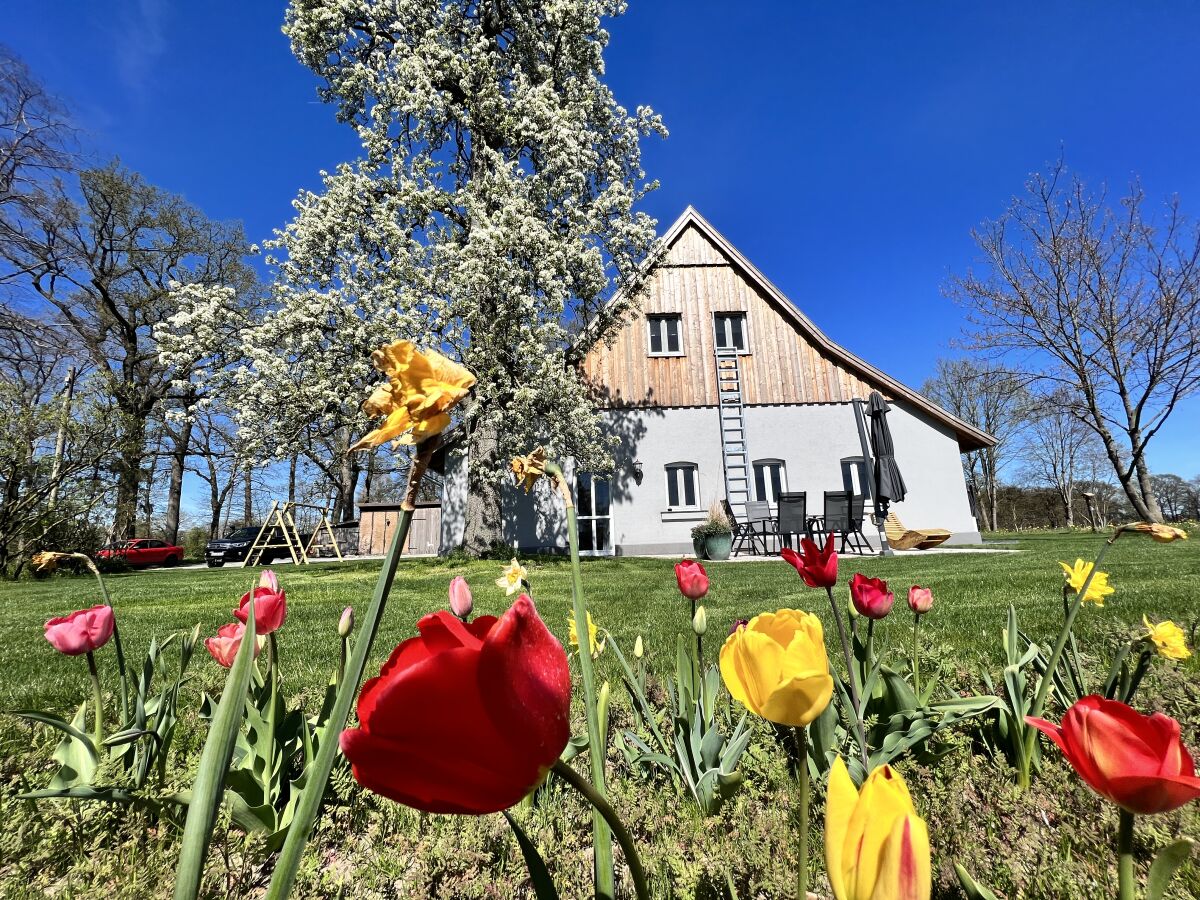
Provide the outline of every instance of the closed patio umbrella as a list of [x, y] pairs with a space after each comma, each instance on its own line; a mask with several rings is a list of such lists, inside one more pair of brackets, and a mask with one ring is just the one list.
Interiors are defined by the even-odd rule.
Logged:
[[887, 515], [889, 504], [905, 500], [906, 486], [894, 456], [894, 446], [887, 418], [890, 407], [880, 393], [873, 391], [868, 398], [868, 410], [870, 417], [871, 441], [874, 453], [874, 487], [876, 515], [881, 519]]

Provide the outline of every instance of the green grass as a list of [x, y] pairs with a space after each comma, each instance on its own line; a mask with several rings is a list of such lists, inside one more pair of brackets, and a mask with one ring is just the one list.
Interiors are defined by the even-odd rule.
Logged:
[[[1090, 534], [1014, 535], [1016, 554], [906, 554], [891, 558], [843, 559], [839, 599], [848, 599], [844, 584], [855, 570], [887, 579], [897, 594], [897, 609], [877, 634], [878, 646], [894, 646], [898, 664], [907, 658], [912, 622], [903, 597], [912, 583], [934, 588], [935, 610], [923, 620], [924, 672], [941, 668], [947, 688], [975, 689], [979, 666], [1000, 669], [1000, 635], [1008, 603], [1016, 607], [1022, 628], [1037, 640], [1052, 641], [1063, 618], [1058, 560], [1091, 559], [1101, 540]], [[61, 847], [48, 847], [34, 819], [23, 820], [20, 839], [0, 838], [0, 896], [38, 896], [68, 887], [86, 896], [99, 892], [101, 883], [115, 896], [160, 896], [165, 889], [124, 874], [132, 860], [148, 871], [170, 874], [175, 848], [168, 830], [157, 831], [150, 846], [105, 847], [103, 813], [90, 812], [59, 839]], [[668, 797], [658, 815], [682, 816], [676, 843], [649, 852], [677, 886], [715, 884], [713, 896], [721, 896], [723, 878], [703, 874], [722, 862], [721, 847], [762, 871], [735, 874], [738, 882], [769, 897], [772, 884], [788, 884], [786, 817], [748, 805], [757, 796], [766, 808], [787, 783], [764, 738], [755, 755], [764, 776], [721, 816], [722, 828], [687, 818], [684, 800]], [[35, 707], [69, 714], [87, 694], [85, 663], [56, 654], [41, 636], [45, 619], [99, 602], [91, 579], [59, 576], [0, 587], [0, 709]], [[1088, 604], [1078, 619], [1077, 635], [1096, 672], [1118, 641], [1140, 629], [1142, 616], [1173, 619], [1188, 628], [1200, 618], [1200, 540], [1164, 545], [1128, 536], [1114, 546], [1104, 563], [1116, 590], [1102, 610]], [[279, 636], [285, 690], [315, 700], [337, 661], [336, 625], [343, 606], [365, 607], [379, 567], [377, 562], [281, 567], [278, 571], [289, 598], [288, 621]], [[586, 597], [596, 623], [610, 631], [629, 656], [635, 638], [642, 634], [651, 669], [663, 673], [673, 662], [676, 635], [688, 627], [689, 605], [677, 592], [670, 560], [596, 558], [583, 563]], [[204, 635], [226, 622], [254, 573], [243, 569], [152, 571], [107, 578], [129, 657], [137, 660], [150, 639], [199, 624]], [[706, 654], [714, 658], [732, 620], [787, 605], [815, 612], [831, 626], [825, 593], [807, 589], [788, 565], [774, 561], [711, 563]], [[473, 587], [477, 614], [501, 612], [508, 603], [494, 583], [501, 563], [436, 560], [403, 560], [373, 653], [372, 673], [397, 642], [413, 634], [419, 616], [445, 606], [449, 578], [462, 573]], [[502, 827], [434, 817], [413, 817], [363, 798], [352, 806], [363, 833], [385, 832], [412, 852], [441, 854], [447, 828], [477, 856], [468, 868], [487, 886], [507, 870], [515, 879], [498, 894], [479, 888], [478, 896], [521, 896], [518, 860], [511, 859]], [[346, 837], [331, 837], [342, 870], [377, 884], [391, 884], [383, 896], [475, 896], [475, 881], [457, 882], [436, 866], [423, 887], [397, 888], [401, 863]], [[37, 786], [46, 776], [51, 737], [4, 716], [0, 722], [0, 803], [18, 789], [21, 772]], [[1195, 657], [1180, 666], [1158, 667], [1140, 700], [1151, 709], [1157, 687], [1171, 699], [1164, 706], [1182, 720], [1185, 742], [1200, 749], [1200, 717], [1193, 685], [1199, 667]], [[565, 640], [570, 605], [567, 563], [557, 558], [528, 563], [535, 601], [553, 631]], [[261, 860], [230, 836], [222, 847], [225, 882], [210, 885], [217, 895], [249, 892]], [[1047, 876], [981, 860], [978, 875], [1010, 879], [1030, 897], [1050, 888]], [[963, 746], [950, 756], [962, 770], [955, 778], [1006, 784], [1007, 775]], [[188, 692], [219, 691], [224, 673], [201, 650]], [[182, 770], [194, 765], [204, 728], [182, 726], [178, 749]], [[617, 681], [616, 664], [608, 653], [598, 661], [598, 676]], [[1058, 767], [1046, 781], [1064, 784], [1086, 801], [1087, 795]], [[39, 859], [35, 887], [28, 872], [9, 853]], [[116, 675], [111, 647], [99, 654], [104, 679]], [[640, 782], [632, 775], [615, 789], [636, 798]], [[628, 724], [623, 693], [618, 690], [616, 720]], [[11, 801], [0, 814], [33, 816]], [[1200, 892], [1194, 865], [1188, 871], [1188, 890]], [[944, 847], [960, 846], [961, 835], [943, 834]], [[1062, 835], [1069, 854], [1081, 854], [1073, 837]], [[1088, 864], [1099, 868], [1106, 852], [1102, 845]], [[949, 860], [942, 860], [941, 883], [949, 884]], [[579, 879], [563, 895], [576, 897]], [[1195, 830], [1195, 817], [1178, 820]], [[939, 826], [933, 820], [936, 858]], [[310, 885], [324, 876], [309, 871]]]

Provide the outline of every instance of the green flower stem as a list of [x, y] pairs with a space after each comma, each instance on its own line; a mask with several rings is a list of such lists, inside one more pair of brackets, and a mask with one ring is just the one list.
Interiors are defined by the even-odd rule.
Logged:
[[919, 703], [920, 693], [919, 652], [919, 629], [920, 613], [914, 613], [913, 646], [913, 661], [914, 693], [917, 695]]
[[632, 836], [616, 812], [603, 795], [568, 764], [560, 760], [553, 765], [553, 771], [588, 800], [598, 815], [603, 817], [622, 849], [629, 867], [634, 886], [635, 896], [640, 900], [647, 900], [650, 896], [646, 874], [644, 870]]
[[89, 672], [93, 690], [94, 716], [94, 723], [93, 740], [97, 754], [102, 753], [103, 733], [103, 723], [102, 714], [103, 698], [99, 675], [93, 652], [89, 650], [86, 654]]
[[270, 688], [267, 724], [267, 780], [268, 790], [272, 793], [271, 801], [277, 800], [277, 784], [275, 778], [276, 767], [277, 711], [279, 696], [278, 652], [275, 632], [267, 634], [268, 662], [270, 677]]
[[308, 777], [279, 856], [267, 893], [268, 900], [284, 900], [290, 893], [310, 834], [317, 818], [339, 747], [338, 737], [346, 722], [362, 678], [410, 528], [417, 491], [429, 462], [441, 440], [435, 436], [420, 445], [410, 471], [407, 495], [393, 536], [347, 667], [345, 680], [339, 684], [334, 703], [325, 727], [325, 736], [308, 771]]
[[848, 686], [853, 707], [852, 716], [864, 769], [868, 769], [868, 752], [862, 718], [856, 667], [845, 626], [831, 586], [827, 586], [826, 590], [838, 630], [848, 675]]
[[[1037, 718], [1042, 716], [1056, 669], [1064, 649], [1068, 641], [1074, 621], [1080, 609], [1092, 582], [1109, 548], [1123, 533], [1119, 530], [1103, 543], [1094, 560], [1091, 570], [1067, 611], [1062, 629], [1054, 647], [1034, 701], [1028, 714]], [[1039, 733], [1035, 728], [1026, 727], [1026, 756], [1032, 760], [1033, 748]]]
[[810, 776], [808, 764], [807, 737], [807, 726], [793, 728], [797, 754], [797, 765], [799, 818], [798, 829], [798, 865], [796, 877], [796, 900], [807, 900], [808, 894], [809, 828], [810, 786]]
[[1133, 854], [1134, 814], [1122, 809], [1119, 814], [1118, 849], [1119, 900], [1135, 900], [1135, 883]]
[[[113, 638], [121, 687], [120, 701], [123, 724], [128, 722], [130, 717], [129, 706], [129, 692], [125, 658], [117, 621], [114, 611]], [[96, 578], [104, 603], [112, 609], [111, 600], [101, 573], [91, 558], [83, 554], [79, 554], [85, 562], [86, 566]]]
[[[587, 610], [583, 595], [578, 543], [576, 512], [570, 488], [558, 463], [547, 462], [545, 470], [562, 498], [565, 507], [571, 561], [573, 616], [580, 645], [579, 662], [584, 691], [584, 704], [589, 742], [589, 757], [592, 775], [592, 784], [602, 800], [605, 795], [605, 740], [600, 731], [596, 688], [591, 656], [587, 649]], [[594, 846], [594, 877], [597, 900], [613, 900], [615, 896], [615, 881], [612, 852], [612, 836], [602, 810], [593, 802], [595, 809], [593, 818]]]

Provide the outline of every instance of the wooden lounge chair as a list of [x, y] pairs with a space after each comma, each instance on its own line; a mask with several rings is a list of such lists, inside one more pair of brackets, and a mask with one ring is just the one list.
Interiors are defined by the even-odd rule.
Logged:
[[943, 543], [951, 536], [951, 532], [944, 529], [930, 528], [918, 530], [907, 529], [900, 521], [894, 511], [889, 511], [884, 524], [884, 531], [890, 546], [895, 550], [929, 549]]

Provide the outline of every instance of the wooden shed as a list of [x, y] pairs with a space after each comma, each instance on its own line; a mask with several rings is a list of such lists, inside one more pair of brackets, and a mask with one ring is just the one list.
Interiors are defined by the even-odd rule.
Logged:
[[[358, 555], [382, 555], [386, 553], [401, 513], [400, 503], [363, 503], [359, 505]], [[418, 502], [414, 513], [404, 553], [409, 556], [423, 556], [436, 555], [439, 549], [441, 534], [441, 504], [436, 501]]]

